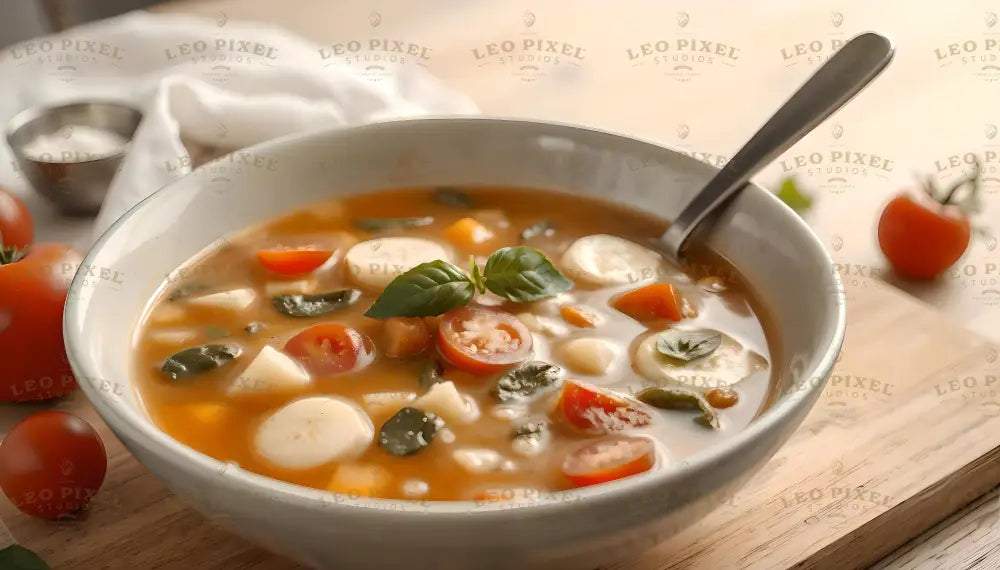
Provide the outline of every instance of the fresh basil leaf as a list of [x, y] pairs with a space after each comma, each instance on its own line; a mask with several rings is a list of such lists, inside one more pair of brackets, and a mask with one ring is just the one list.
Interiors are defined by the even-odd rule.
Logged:
[[0, 550], [0, 569], [7, 570], [51, 570], [49, 566], [36, 554], [20, 545], [16, 544], [13, 544]]
[[280, 312], [291, 317], [314, 317], [323, 315], [346, 308], [354, 304], [361, 297], [361, 291], [354, 289], [347, 289], [318, 294], [294, 294], [278, 295], [272, 299], [272, 304]]
[[470, 209], [474, 207], [474, 202], [468, 194], [455, 188], [449, 187], [440, 187], [435, 190], [435, 199], [439, 202], [446, 205], [458, 208], [466, 209]]
[[790, 177], [783, 181], [776, 195], [791, 208], [800, 214], [809, 209], [812, 204], [812, 198], [801, 192], [794, 178]]
[[393, 317], [413, 317], [436, 316], [469, 303], [475, 295], [475, 286], [468, 276], [457, 267], [441, 260], [436, 260], [418, 265], [394, 279], [363, 315], [375, 319], [385, 319]]
[[207, 372], [218, 368], [228, 363], [240, 355], [241, 351], [238, 347], [220, 344], [208, 344], [206, 345], [184, 349], [172, 355], [165, 360], [161, 368], [162, 372], [174, 380], [187, 376]]
[[524, 364], [507, 372], [501, 376], [493, 390], [494, 395], [503, 402], [530, 397], [541, 391], [558, 383], [561, 370], [558, 366], [541, 361], [533, 361]]
[[432, 224], [434, 221], [433, 217], [426, 216], [422, 217], [406, 217], [384, 218], [368, 218], [356, 220], [354, 223], [355, 227], [364, 231], [372, 232], [411, 228], [426, 226]]
[[419, 386], [425, 393], [433, 384], [444, 382], [445, 378], [443, 376], [444, 369], [442, 363], [436, 358], [430, 358], [424, 362], [421, 368], [419, 376]]
[[670, 329], [659, 334], [656, 347], [658, 352], [667, 356], [684, 361], [689, 361], [709, 355], [721, 345], [722, 338], [721, 334], [717, 333]]
[[411, 407], [404, 407], [384, 423], [380, 431], [379, 445], [389, 453], [396, 456], [404, 456], [411, 455], [420, 451], [431, 443], [437, 433], [439, 420], [434, 414]]
[[213, 339], [224, 338], [229, 336], [229, 332], [222, 328], [214, 326], [208, 326], [205, 330], [206, 337]]
[[488, 258], [483, 271], [486, 288], [498, 295], [514, 302], [529, 302], [547, 298], [568, 290], [573, 286], [573, 282], [560, 273], [545, 256], [542, 252], [537, 249], [525, 246], [514, 246], [499, 249]]
[[475, 260], [475, 256], [470, 256], [470, 270], [471, 280], [480, 294], [486, 292], [485, 282], [485, 278]]
[[542, 220], [529, 226], [520, 233], [520, 239], [522, 243], [539, 236], [550, 235], [555, 229], [555, 224], [548, 220]]
[[700, 393], [677, 388], [659, 387], [649, 387], [636, 394], [637, 399], [647, 404], [657, 408], [669, 410], [700, 410], [702, 415], [695, 417], [695, 422], [710, 428], [719, 429], [719, 423], [717, 414], [708, 401]]

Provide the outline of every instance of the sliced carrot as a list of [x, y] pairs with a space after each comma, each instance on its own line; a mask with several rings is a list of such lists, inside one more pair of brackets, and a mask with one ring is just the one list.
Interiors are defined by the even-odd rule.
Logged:
[[493, 232], [476, 220], [466, 216], [443, 230], [443, 236], [454, 245], [464, 250], [476, 253], [483, 251], [490, 248], [484, 248], [484, 244], [492, 240], [494, 236]]
[[568, 323], [575, 326], [585, 328], [594, 327], [597, 319], [593, 313], [581, 307], [568, 305], [560, 306], [560, 312], [564, 320]]
[[646, 321], [665, 318], [675, 321], [683, 319], [682, 308], [682, 298], [671, 283], [655, 283], [626, 293], [620, 296], [612, 302], [613, 308], [639, 321]]
[[426, 323], [420, 318], [413, 318], [393, 317], [386, 320], [384, 324], [386, 342], [385, 353], [393, 357], [403, 357], [421, 353], [431, 345], [431, 335]]

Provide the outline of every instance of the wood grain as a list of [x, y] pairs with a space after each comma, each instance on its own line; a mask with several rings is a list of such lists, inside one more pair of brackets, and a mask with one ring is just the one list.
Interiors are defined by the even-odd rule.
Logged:
[[[1000, 483], [1000, 414], [996, 395], [976, 398], [989, 380], [999, 377], [996, 346], [948, 321], [946, 317], [882, 284], [871, 282], [848, 292], [849, 325], [844, 353], [824, 394], [796, 434], [737, 496], [695, 526], [653, 550], [612, 567], [616, 570], [707, 569], [864, 568]], [[173, 495], [126, 451], [79, 393], [55, 406], [79, 414], [99, 428], [110, 454], [108, 479], [82, 519], [65, 523], [49, 523], [22, 515], [5, 499], [0, 502], [0, 514], [17, 541], [37, 551], [55, 569], [226, 569], [293, 570], [301, 567], [268, 554], [212, 526]], [[19, 419], [46, 406], [7, 406], [0, 408], [0, 428], [5, 431]], [[961, 391], [943, 391], [956, 378]], [[962, 379], [976, 379], [976, 387], [964, 388]], [[848, 377], [853, 388], [843, 387]]]

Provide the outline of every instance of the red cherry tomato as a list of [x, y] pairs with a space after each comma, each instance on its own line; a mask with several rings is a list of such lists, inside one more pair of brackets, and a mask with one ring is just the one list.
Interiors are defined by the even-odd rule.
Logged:
[[82, 257], [67, 245], [42, 243], [29, 246], [24, 255], [6, 249], [0, 253], [0, 354], [0, 401], [17, 402], [55, 398], [71, 392], [76, 389], [76, 383], [65, 352], [62, 325], [62, 315], [69, 285]]
[[509, 313], [490, 307], [472, 306], [456, 309], [444, 314], [438, 329], [438, 349], [442, 356], [457, 367], [474, 374], [488, 374], [524, 361], [531, 355], [532, 337], [529, 330], [515, 317]]
[[575, 428], [591, 433], [606, 433], [648, 425], [653, 417], [640, 402], [630, 402], [624, 398], [601, 390], [597, 387], [572, 380], [568, 380], [563, 383], [555, 409], [564, 421]]
[[309, 328], [290, 339], [286, 344], [284, 350], [302, 363], [309, 372], [321, 375], [338, 373], [362, 369], [374, 360], [374, 345], [370, 339], [355, 329], [336, 323], [324, 323]]
[[85, 507], [103, 483], [107, 466], [106, 450], [98, 434], [90, 424], [78, 417], [62, 411], [44, 411], [29, 416], [14, 426], [0, 444], [0, 487], [17, 508], [29, 515], [50, 519], [72, 514]]
[[34, 235], [34, 227], [32, 219], [26, 206], [20, 198], [0, 187], [0, 247], [11, 246], [21, 249], [25, 248], [32, 242]]
[[295, 249], [271, 249], [257, 251], [257, 257], [261, 263], [270, 270], [281, 274], [290, 275], [304, 274], [313, 271], [325, 263], [334, 252], [330, 250], [302, 248]]
[[584, 446], [566, 456], [562, 466], [563, 473], [577, 487], [599, 484], [623, 478], [650, 470], [655, 463], [654, 447], [651, 441], [642, 437], [612, 436]]
[[[922, 195], [912, 196], [906, 193], [901, 193], [888, 202], [881, 213], [878, 225], [878, 241], [882, 251], [896, 272], [905, 278], [918, 279], [932, 279], [942, 274], [959, 260], [968, 248], [971, 237], [971, 231], [968, 213], [975, 200], [978, 187], [979, 165], [976, 161], [973, 174], [956, 182], [951, 188], [943, 192], [938, 190], [930, 181], [924, 185]], [[958, 190], [968, 183], [972, 190], [960, 200]]]

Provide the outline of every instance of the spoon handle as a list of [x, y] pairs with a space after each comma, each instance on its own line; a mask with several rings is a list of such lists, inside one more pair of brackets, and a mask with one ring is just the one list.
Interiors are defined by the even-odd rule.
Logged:
[[703, 219], [746, 185], [751, 177], [787, 150], [867, 86], [892, 60], [894, 48], [890, 40], [876, 33], [868, 32], [859, 35], [849, 41], [820, 67], [705, 186], [690, 200], [660, 239], [662, 252], [681, 261], [685, 244], [694, 229]]

